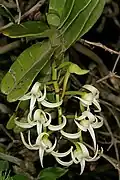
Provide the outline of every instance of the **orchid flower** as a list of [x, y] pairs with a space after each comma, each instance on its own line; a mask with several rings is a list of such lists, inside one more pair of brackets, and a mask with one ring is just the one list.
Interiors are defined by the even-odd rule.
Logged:
[[36, 140], [36, 143], [32, 145], [31, 143], [30, 136], [30, 131], [28, 131], [28, 145], [25, 140], [22, 131], [21, 134], [21, 138], [23, 143], [28, 149], [33, 150], [39, 150], [39, 154], [41, 166], [43, 167], [43, 157], [45, 152], [48, 153], [52, 153], [52, 152], [56, 146], [57, 142], [56, 138], [55, 137], [55, 141], [53, 145], [53, 147], [51, 142], [48, 138], [49, 134], [48, 134], [44, 132], [39, 135], [38, 136]]
[[49, 108], [53, 108], [58, 107], [62, 104], [63, 101], [62, 100], [58, 102], [52, 103], [45, 100], [46, 96], [46, 85], [44, 85], [44, 92], [42, 93], [40, 89], [41, 83], [37, 82], [33, 85], [33, 86], [30, 92], [25, 95], [18, 100], [26, 100], [30, 99], [30, 112], [32, 115], [32, 111], [34, 108], [34, 104], [35, 106], [36, 100], [38, 102], [45, 107]]
[[89, 161], [87, 162], [93, 161], [97, 161], [100, 157], [98, 154], [98, 145], [94, 156], [92, 158], [89, 154], [89, 152], [85, 145], [83, 143], [77, 142], [76, 145], [76, 149], [73, 151], [71, 151], [71, 156], [73, 160], [74, 163], [76, 164], [80, 163], [81, 167], [81, 169], [80, 176], [83, 172], [85, 167], [85, 161]]
[[68, 156], [71, 152], [73, 148], [71, 145], [71, 148], [67, 151], [63, 153], [61, 153], [53, 151], [51, 153], [55, 158], [58, 163], [64, 166], [68, 166], [67, 167], [73, 164], [73, 160], [67, 161], [69, 162], [65, 161], [67, 162], [61, 160], [60, 158], [62, 158]]
[[31, 113], [34, 108], [34, 106], [37, 100], [42, 101], [45, 99], [46, 95], [46, 87], [44, 84], [44, 92], [43, 94], [40, 90], [41, 83], [37, 82], [33, 85], [33, 86], [30, 92], [29, 92], [19, 99], [19, 100], [23, 100], [22, 101], [30, 99], [30, 111]]
[[[94, 146], [95, 149], [96, 147], [96, 140], [95, 136], [94, 129], [99, 128], [103, 125], [103, 118], [99, 116], [94, 116], [91, 112], [87, 111], [84, 111], [81, 116], [77, 117], [76, 115], [75, 120], [75, 122], [79, 129], [83, 131], [87, 131], [88, 130], [93, 140]], [[100, 121], [97, 120], [99, 119]], [[78, 121], [80, 122], [77, 122]]]
[[42, 132], [42, 128], [45, 127], [49, 126], [51, 122], [51, 115], [49, 113], [45, 112], [42, 110], [41, 109], [37, 109], [34, 113], [33, 118], [33, 120], [30, 113], [28, 115], [27, 121], [29, 122], [21, 122], [16, 120], [15, 122], [17, 126], [21, 127], [22, 128], [31, 128], [35, 126], [37, 126], [37, 131], [38, 135]]
[[90, 92], [84, 92], [82, 96], [81, 97], [81, 98], [77, 96], [74, 97], [78, 99], [79, 99], [82, 106], [83, 105], [85, 108], [86, 106], [88, 111], [89, 110], [89, 106], [91, 106], [93, 104], [97, 109], [96, 108], [95, 112], [100, 112], [101, 110], [101, 109], [100, 105], [98, 101], [99, 97], [99, 92], [96, 88], [91, 85], [85, 85], [82, 87]]

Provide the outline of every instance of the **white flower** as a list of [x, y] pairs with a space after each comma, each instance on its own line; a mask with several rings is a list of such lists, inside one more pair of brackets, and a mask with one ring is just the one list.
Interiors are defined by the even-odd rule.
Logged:
[[57, 143], [57, 141], [55, 137], [55, 141], [53, 145], [53, 147], [51, 142], [48, 138], [49, 134], [48, 134], [44, 132], [39, 135], [36, 140], [36, 143], [32, 145], [31, 143], [30, 136], [30, 131], [28, 131], [28, 145], [25, 140], [22, 131], [21, 134], [21, 138], [23, 143], [28, 149], [33, 150], [39, 150], [39, 154], [41, 166], [43, 167], [43, 160], [44, 152], [49, 153], [51, 153], [54, 149]]
[[[81, 131], [86, 131], [88, 130], [93, 140], [94, 146], [95, 149], [96, 147], [96, 141], [95, 134], [93, 129], [100, 128], [103, 124], [103, 118], [99, 116], [94, 116], [91, 112], [87, 111], [84, 111], [81, 116], [77, 117], [76, 115], [75, 120], [75, 122], [79, 129], [83, 130]], [[79, 123], [77, 122], [78, 120], [79, 122]], [[97, 120], [99, 119], [100, 121]]]
[[34, 112], [33, 118], [31, 117], [31, 113], [28, 114], [27, 122], [21, 122], [16, 120], [15, 122], [17, 126], [21, 127], [22, 128], [31, 128], [35, 126], [37, 126], [37, 131], [38, 135], [42, 132], [42, 128], [45, 127], [49, 126], [51, 122], [51, 115], [49, 113], [42, 111], [44, 110], [38, 109]]
[[33, 86], [30, 92], [25, 95], [18, 100], [26, 100], [30, 99], [30, 112], [32, 115], [32, 111], [34, 108], [34, 106], [37, 100], [42, 106], [43, 104], [43, 106], [48, 108], [52, 108], [59, 107], [62, 103], [63, 101], [62, 100], [58, 102], [52, 103], [45, 100], [46, 96], [46, 85], [44, 85], [44, 92], [42, 93], [40, 89], [41, 85], [41, 83], [37, 82], [33, 85]]
[[91, 106], [93, 104], [97, 109], [96, 108], [95, 112], [100, 112], [101, 110], [101, 109], [100, 105], [98, 101], [99, 97], [99, 92], [96, 88], [91, 85], [84, 85], [83, 88], [91, 92], [84, 92], [82, 96], [81, 97], [81, 98], [77, 96], [74, 97], [78, 99], [79, 99], [81, 104], [85, 107], [87, 107], [87, 110], [89, 110], [89, 106]]
[[61, 153], [53, 151], [51, 153], [55, 158], [58, 163], [64, 166], [68, 166], [67, 167], [73, 164], [73, 160], [67, 161], [66, 162], [61, 160], [60, 158], [62, 158], [68, 156], [71, 152], [73, 148], [71, 145], [71, 148], [67, 151], [63, 153]]
[[41, 83], [37, 82], [33, 85], [33, 86], [30, 92], [26, 94], [18, 100], [22, 100], [22, 101], [30, 99], [30, 111], [31, 113], [34, 108], [34, 106], [37, 100], [42, 101], [45, 99], [46, 95], [46, 87], [44, 84], [44, 92], [43, 94], [40, 90]]
[[73, 151], [71, 151], [71, 156], [73, 160], [74, 163], [76, 164], [80, 163], [81, 167], [81, 169], [80, 176], [83, 172], [85, 167], [85, 161], [90, 161], [88, 162], [92, 161], [95, 161], [99, 159], [101, 157], [96, 155], [98, 155], [98, 147], [97, 147], [94, 157], [91, 157], [89, 154], [89, 152], [85, 145], [83, 143], [77, 142], [76, 145], [76, 149]]
[[48, 127], [49, 130], [54, 131], [58, 131], [64, 128], [66, 124], [67, 121], [65, 116], [63, 114], [62, 116], [63, 122], [61, 124], [57, 125], [51, 125], [51, 123]]

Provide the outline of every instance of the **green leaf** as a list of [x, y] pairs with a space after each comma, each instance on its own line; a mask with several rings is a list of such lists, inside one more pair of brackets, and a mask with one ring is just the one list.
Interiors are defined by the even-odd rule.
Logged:
[[[102, 14], [105, 3], [105, 0], [98, 0], [97, 2], [96, 1], [92, 0], [94, 1], [91, 3], [91, 8], [93, 4], [94, 6], [94, 8], [93, 8], [91, 13], [89, 13], [88, 19], [87, 19], [83, 29], [82, 30], [80, 36], [81, 37], [86, 33], [88, 32], [91, 27], [92, 29], [92, 27], [98, 19], [100, 16]], [[90, 7], [90, 5], [88, 8], [87, 6], [86, 12], [88, 12]], [[96, 3], [96, 4], [95, 5], [95, 1]]]
[[47, 36], [47, 32], [49, 29], [46, 23], [45, 23], [41, 21], [29, 21], [19, 24], [14, 24], [7, 28], [2, 31], [3, 34], [12, 38], [30, 37], [37, 36], [45, 37]]
[[59, 29], [62, 27], [69, 17], [74, 5], [75, 1], [76, 0], [66, 0], [66, 1], [63, 11], [61, 18]]
[[89, 72], [89, 70], [85, 70], [80, 68], [77, 64], [71, 63], [71, 64], [68, 69], [69, 73], [74, 73], [78, 75], [83, 75]]
[[10, 11], [2, 4], [0, 4], [0, 15], [1, 15], [8, 18], [9, 19], [13, 22], [15, 22], [15, 20]]
[[8, 161], [0, 160], [0, 172], [3, 171], [4, 171], [8, 170], [9, 166], [9, 165]]
[[[62, 34], [64, 36], [65, 44], [65, 49], [67, 49], [77, 40], [89, 30], [95, 23], [100, 16], [103, 10], [105, 2], [104, 0], [85, 0], [79, 1], [81, 0], [75, 0], [74, 5], [71, 11], [69, 16], [63, 25], [64, 26], [60, 26], [59, 28], [61, 32], [61, 36]], [[70, 1], [68, 0], [66, 0], [66, 3]], [[66, 5], [64, 11], [66, 12]]]
[[65, 172], [66, 174], [68, 170], [66, 169], [61, 168], [57, 167], [52, 167], [44, 169], [40, 172], [40, 177], [39, 175], [40, 179], [41, 180], [55, 180], [59, 178], [65, 174]]
[[68, 68], [71, 64], [71, 62], [63, 62], [62, 65], [61, 63], [57, 69], [58, 70], [64, 68], [68, 69]]
[[54, 26], [58, 26], [60, 24], [60, 20], [62, 13], [66, 0], [59, 0], [61, 1], [55, 0], [50, 0], [49, 6], [49, 10], [47, 16], [48, 25], [49, 24]]
[[11, 178], [14, 180], [27, 180], [29, 179], [25, 176], [21, 175], [16, 175]]
[[14, 113], [10, 118], [8, 122], [7, 123], [6, 128], [10, 130], [11, 129], [12, 129], [16, 126], [15, 123], [16, 113]]
[[3, 79], [1, 85], [1, 90], [3, 93], [8, 95], [7, 98], [9, 102], [12, 102], [17, 100], [27, 92], [33, 81], [38, 74], [45, 66], [50, 59], [54, 52], [54, 50], [51, 46], [51, 43], [48, 41], [44, 41], [42, 44], [40, 43], [35, 44], [29, 48], [27, 49], [22, 53], [20, 55], [17, 59], [13, 64], [8, 72]]

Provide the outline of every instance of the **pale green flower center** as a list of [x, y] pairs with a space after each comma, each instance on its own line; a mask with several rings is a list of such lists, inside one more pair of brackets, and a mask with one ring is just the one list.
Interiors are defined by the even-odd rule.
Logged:
[[51, 148], [52, 146], [52, 144], [50, 140], [49, 140], [45, 137], [44, 136], [43, 140], [42, 140], [45, 145], [46, 146], [48, 147], [46, 148]]
[[87, 128], [88, 128], [89, 124], [89, 120], [81, 120], [80, 123], [81, 125]]
[[93, 99], [93, 97], [92, 93], [86, 93], [86, 94], [82, 96], [82, 100], [83, 99], [87, 101], [92, 103]]
[[75, 159], [76, 157], [79, 161], [80, 160], [84, 157], [83, 153], [81, 149], [77, 150], [75, 150], [74, 153]]

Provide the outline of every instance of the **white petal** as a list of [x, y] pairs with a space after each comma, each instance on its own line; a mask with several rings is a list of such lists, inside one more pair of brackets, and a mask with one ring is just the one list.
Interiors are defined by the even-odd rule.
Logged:
[[49, 135], [49, 134], [44, 132], [40, 134], [39, 135], [36, 140], [36, 144], [39, 145], [42, 143], [42, 139], [44, 135], [50, 136]]
[[42, 133], [42, 126], [43, 126], [38, 120], [37, 123], [37, 131], [38, 135]]
[[95, 120], [95, 116], [89, 111], [84, 111], [82, 114], [83, 116], [88, 117], [89, 121], [92, 122]]
[[54, 103], [51, 103], [45, 100], [41, 101], [41, 104], [45, 107], [49, 108], [53, 108], [61, 106], [61, 105], [63, 101], [62, 100], [58, 102]]
[[50, 125], [51, 121], [51, 119], [52, 119], [50, 114], [46, 112], [47, 116], [48, 114], [48, 118], [46, 122], [46, 123], [43, 124], [44, 127], [46, 127]]
[[51, 154], [55, 157], [61, 157], [59, 158], [64, 157], [70, 154], [71, 153], [71, 149], [73, 149], [72, 145], [71, 148], [67, 151], [63, 153], [59, 153], [54, 151], [53, 150]]
[[21, 122], [15, 120], [15, 124], [20, 127], [23, 128], [28, 129], [26, 128], [31, 128], [36, 125], [34, 122], [30, 124], [29, 123]]
[[83, 158], [80, 163], [81, 167], [81, 169], [80, 176], [83, 172], [85, 167], [85, 160]]
[[75, 158], [73, 151], [71, 151], [71, 156], [72, 158], [74, 163], [77, 164], [80, 162], [80, 161]]
[[41, 113], [44, 117], [45, 115], [44, 111], [40, 110], [42, 109], [36, 109], [38, 110], [35, 110], [33, 117], [34, 120], [36, 121], [41, 120]]
[[95, 161], [99, 159], [100, 157], [99, 155], [97, 158], [98, 152], [98, 144], [96, 148], [95, 155], [93, 157], [87, 156], [89, 157], [86, 156], [85, 160], [89, 162], [91, 161]]
[[87, 131], [87, 127], [82, 126], [81, 124], [74, 120], [79, 129], [86, 132]]
[[33, 86], [31, 90], [31, 94], [37, 95], [40, 90], [39, 89], [41, 85], [41, 83], [37, 82], [33, 85]]
[[32, 94], [31, 96], [30, 107], [30, 111], [32, 112], [34, 108], [34, 106], [36, 102], [36, 96]]
[[19, 99], [21, 101], [22, 101], [26, 100], [31, 99], [31, 92], [28, 93], [24, 95], [24, 96]]
[[31, 144], [30, 133], [30, 131], [28, 131], [28, 142], [31, 147], [35, 146]]
[[39, 98], [37, 98], [38, 103], [39, 102], [43, 101], [46, 97], [46, 85], [44, 85], [44, 94]]
[[78, 117], [75, 117], [75, 119], [79, 121], [85, 119], [86, 117], [86, 115], [83, 115], [83, 112], [82, 115]]
[[39, 148], [39, 146], [35, 143], [36, 144], [31, 144], [30, 133], [30, 129], [28, 132], [28, 142], [29, 144], [32, 148], [32, 150], [38, 150]]
[[32, 150], [38, 150], [38, 148], [36, 147], [30, 146], [32, 145], [27, 144], [25, 140], [22, 132], [20, 133], [23, 144], [29, 149]]
[[57, 125], [51, 125], [51, 123], [48, 127], [49, 130], [54, 131], [58, 131], [64, 128], [66, 124], [67, 121], [65, 116], [63, 115], [62, 114], [63, 122], [61, 124]]
[[60, 164], [64, 166], [68, 166], [67, 167], [73, 164], [73, 160], [66, 162], [61, 160], [57, 157], [56, 156], [56, 161]]
[[44, 149], [40, 147], [39, 150], [39, 154], [40, 162], [43, 169], [43, 159], [44, 153]]
[[30, 111], [27, 118], [28, 123], [31, 125], [33, 124], [36, 125], [38, 123], [36, 121], [32, 120], [32, 115]]
[[62, 130], [60, 131], [62, 135], [68, 138], [72, 139], [76, 139], [80, 137], [81, 135], [81, 131], [80, 131], [77, 133], [69, 133], [65, 132]]
[[82, 143], [78, 142], [77, 145], [78, 143], [82, 151], [83, 155], [84, 156], [88, 157], [89, 156], [89, 152], [86, 146]]
[[100, 128], [103, 124], [103, 118], [100, 116], [96, 116], [96, 120], [98, 117], [100, 120], [100, 122], [98, 122], [98, 119], [95, 123], [91, 124], [93, 128]]
[[90, 106], [91, 104], [92, 106], [92, 100], [90, 101], [88, 101], [79, 97], [75, 96], [74, 97], [78, 99], [79, 99], [82, 105], [86, 107]]
[[101, 112], [101, 108], [99, 102], [95, 99], [94, 98], [93, 103], [97, 108], [98, 109], [93, 111], [97, 112]]
[[47, 149], [46, 150], [47, 154], [48, 153], [54, 152], [53, 151], [55, 148], [57, 143], [57, 139], [55, 137], [55, 141], [54, 144], [51, 148]]
[[91, 125], [90, 125], [88, 129], [89, 132], [93, 140], [94, 148], [95, 150], [96, 148], [96, 139], [94, 131]]
[[89, 90], [94, 96], [99, 97], [99, 93], [98, 89], [91, 85], [84, 85], [83, 88]]

